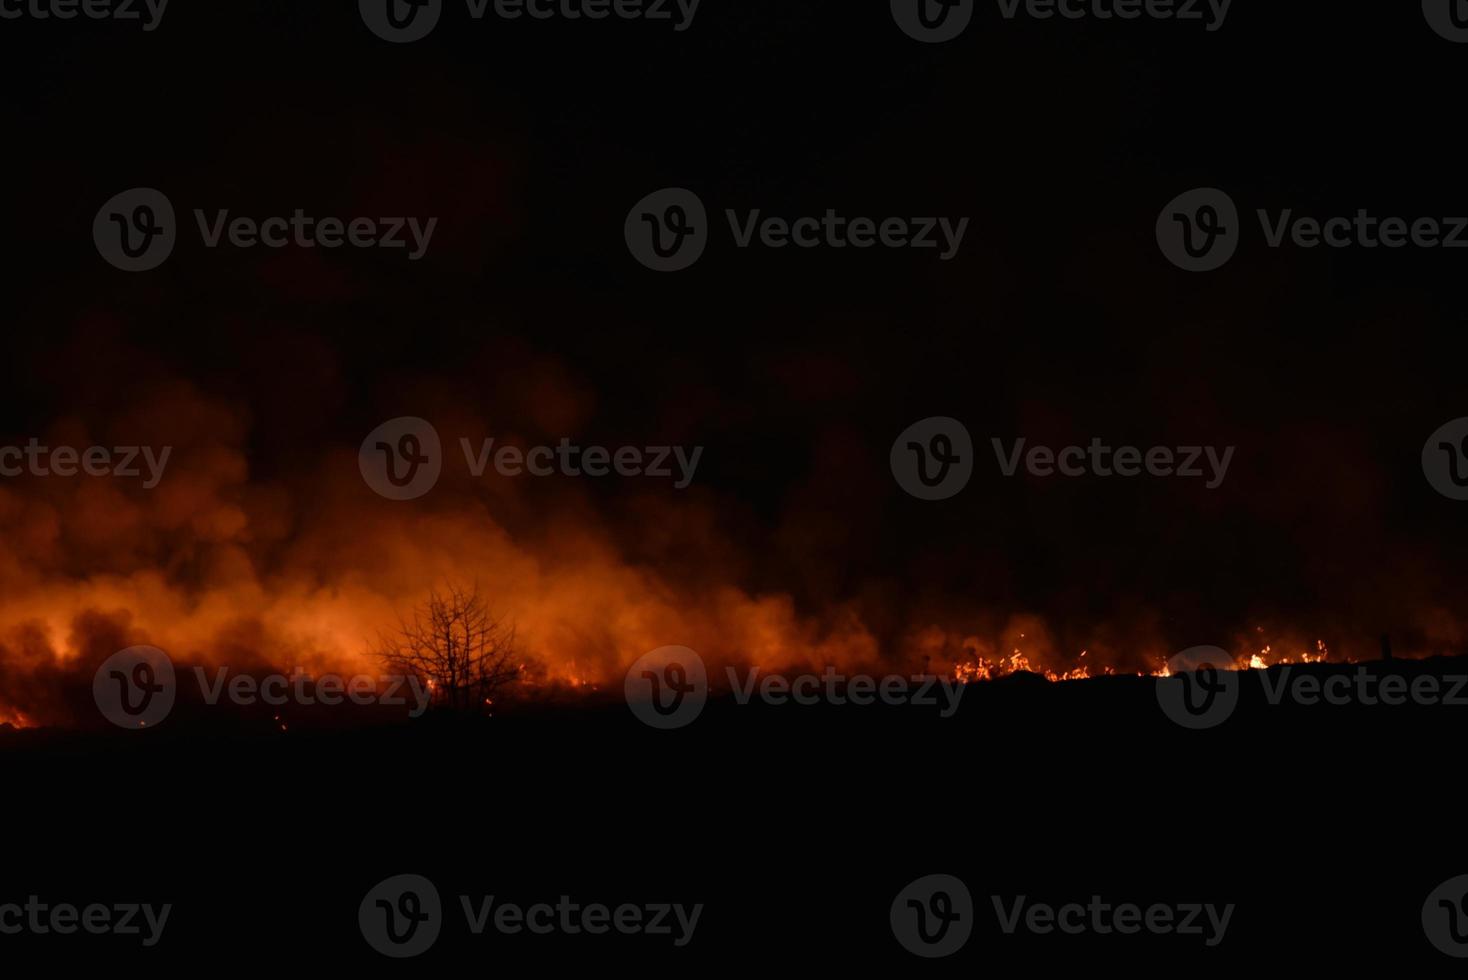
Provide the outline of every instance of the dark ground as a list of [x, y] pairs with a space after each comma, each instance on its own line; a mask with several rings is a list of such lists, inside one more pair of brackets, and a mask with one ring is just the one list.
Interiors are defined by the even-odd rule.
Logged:
[[[9, 787], [6, 894], [144, 897], [177, 905], [165, 939], [145, 960], [187, 970], [202, 956], [252, 971], [293, 966], [388, 969], [357, 932], [356, 906], [371, 885], [393, 873], [423, 873], [447, 896], [495, 894], [510, 900], [702, 901], [707, 907], [693, 943], [680, 951], [655, 938], [474, 937], [452, 926], [418, 964], [436, 970], [610, 965], [700, 969], [885, 968], [939, 972], [1090, 966], [1151, 976], [1182, 968], [1205, 976], [1254, 964], [1445, 973], [1453, 963], [1426, 944], [1418, 915], [1429, 891], [1465, 867], [1457, 816], [1463, 706], [1269, 706], [1251, 673], [1235, 715], [1211, 731], [1184, 731], [1161, 714], [1150, 678], [1118, 678], [1054, 685], [1028, 675], [969, 688], [955, 717], [940, 721], [930, 709], [753, 707], [715, 699], [688, 729], [655, 733], [619, 704], [538, 710], [462, 726], [438, 720], [344, 732], [301, 725], [288, 734], [244, 733], [234, 719], [198, 727], [168, 723], [153, 732], [83, 735], [37, 730], [0, 736]], [[989, 894], [1049, 900], [1237, 903], [1225, 941], [1209, 950], [1198, 937], [1004, 935], [994, 924]], [[965, 880], [979, 904], [979, 928], [964, 949], [949, 960], [918, 961], [896, 945], [887, 923], [888, 904], [909, 880], [940, 871]], [[33, 938], [5, 942], [56, 961], [134, 962], [111, 938], [58, 945]], [[1372, 673], [1463, 675], [1464, 660], [1371, 665]], [[1353, 668], [1296, 668], [1317, 677]]]

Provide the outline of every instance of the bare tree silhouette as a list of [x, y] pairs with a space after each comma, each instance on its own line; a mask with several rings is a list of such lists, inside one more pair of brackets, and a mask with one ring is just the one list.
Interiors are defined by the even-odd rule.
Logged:
[[431, 689], [434, 703], [460, 712], [487, 713], [500, 691], [520, 678], [523, 668], [517, 649], [514, 624], [494, 615], [476, 586], [467, 590], [451, 586], [444, 592], [435, 591], [407, 618], [401, 618], [397, 631], [380, 637], [376, 653], [390, 669], [421, 678]]

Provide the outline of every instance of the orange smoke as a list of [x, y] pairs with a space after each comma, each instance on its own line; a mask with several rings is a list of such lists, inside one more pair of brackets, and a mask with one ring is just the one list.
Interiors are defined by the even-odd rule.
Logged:
[[[383, 665], [368, 651], [435, 588], [446, 583], [473, 583], [516, 628], [522, 651], [550, 683], [602, 685], [619, 677], [645, 651], [671, 643], [694, 645], [709, 661], [766, 665], [877, 663], [880, 647], [855, 610], [839, 606], [816, 616], [800, 614], [789, 596], [752, 594], [727, 581], [719, 568], [679, 576], [624, 556], [617, 537], [575, 485], [554, 487], [493, 477], [477, 481], [454, 468], [458, 432], [445, 428], [446, 478], [427, 498], [402, 504], [375, 496], [358, 475], [355, 446], [339, 446], [300, 472], [276, 481], [253, 478], [246, 450], [247, 423], [238, 413], [183, 383], [150, 395], [145, 407], [93, 427], [69, 418], [43, 435], [47, 445], [172, 445], [170, 465], [158, 488], [149, 492], [128, 478], [20, 478], [0, 484], [0, 626], [0, 719], [16, 724], [64, 722], [44, 691], [50, 670], [83, 669], [107, 654], [93, 627], [105, 621], [111, 644], [148, 643], [190, 663], [338, 673], [378, 673]], [[631, 493], [659, 495], [644, 510], [663, 514], [649, 535], [687, 530], [693, 549], [707, 544], [709, 499], [652, 485], [629, 487]], [[491, 431], [460, 419], [465, 436]], [[538, 514], [510, 530], [518, 511]]]

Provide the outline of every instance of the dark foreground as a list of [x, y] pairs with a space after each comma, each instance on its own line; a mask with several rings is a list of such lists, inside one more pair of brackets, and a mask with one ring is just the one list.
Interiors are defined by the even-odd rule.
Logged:
[[[289, 733], [190, 719], [145, 733], [0, 732], [0, 763], [7, 772], [1, 902], [173, 906], [155, 946], [139, 911], [140, 935], [0, 935], [7, 960], [174, 969], [495, 971], [522, 968], [905, 970], [964, 975], [995, 968], [1095, 967], [1148, 976], [1184, 969], [1206, 975], [1247, 966], [1388, 968], [1433, 976], [1459, 967], [1425, 938], [1421, 908], [1436, 886], [1468, 870], [1461, 825], [1462, 739], [1468, 707], [1451, 704], [1269, 705], [1261, 674], [1250, 673], [1235, 713], [1214, 729], [1188, 731], [1163, 715], [1152, 679], [1118, 678], [1054, 685], [1026, 676], [969, 688], [953, 718], [921, 707], [772, 707], [715, 699], [687, 729], [654, 732], [617, 702], [531, 711], [464, 725], [440, 720], [356, 729], [298, 726]], [[367, 944], [358, 908], [379, 881], [406, 873], [432, 880], [442, 904], [439, 938], [418, 958], [394, 961]], [[900, 945], [888, 916], [906, 885], [933, 873], [958, 877], [972, 894], [972, 936], [951, 957], [922, 959]], [[556, 906], [637, 905], [668, 934], [471, 932], [461, 896], [476, 910], [487, 897], [524, 908], [545, 902], [576, 926], [582, 920]], [[1021, 905], [1084, 905], [1084, 933], [1004, 931], [993, 896], [1006, 917]], [[1201, 934], [1118, 933], [1109, 908], [1170, 904], [1176, 923], [1194, 914]], [[1446, 698], [1468, 661], [1367, 664], [1369, 675], [1434, 676]], [[667, 905], [704, 906], [687, 941]], [[1220, 938], [1198, 906], [1235, 907]], [[1295, 676], [1326, 677], [1356, 668], [1313, 666]]]

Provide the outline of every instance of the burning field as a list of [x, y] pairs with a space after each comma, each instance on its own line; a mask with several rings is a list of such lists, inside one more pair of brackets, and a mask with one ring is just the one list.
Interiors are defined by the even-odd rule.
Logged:
[[[831, 534], [817, 491], [830, 477], [812, 476], [771, 525], [746, 511], [735, 492], [695, 485], [685, 494], [645, 480], [602, 495], [597, 481], [476, 476], [469, 467], [471, 436], [495, 430], [446, 390], [421, 389], [444, 437], [444, 476], [429, 496], [409, 502], [386, 500], [361, 477], [357, 447], [345, 440], [261, 466], [259, 437], [250, 410], [183, 380], [154, 373], [143, 395], [56, 419], [37, 441], [40, 447], [151, 447], [168, 464], [154, 488], [123, 476], [101, 479], [32, 475], [0, 483], [0, 724], [20, 727], [74, 725], [78, 700], [102, 661], [127, 646], [156, 646], [180, 663], [245, 673], [374, 674], [384, 671], [381, 642], [436, 589], [473, 586], [495, 618], [513, 631], [514, 696], [574, 701], [578, 693], [618, 688], [630, 665], [649, 650], [673, 643], [694, 649], [710, 664], [781, 672], [835, 670], [942, 676], [973, 683], [1026, 672], [1060, 683], [1116, 674], [1167, 676], [1169, 656], [1199, 640], [1221, 642], [1240, 669], [1374, 659], [1383, 625], [1396, 630], [1399, 657], [1457, 652], [1461, 635], [1457, 619], [1414, 598], [1326, 604], [1340, 616], [1312, 615], [1319, 632], [1260, 625], [1233, 627], [1222, 640], [1187, 633], [1158, 606], [1106, 611], [1017, 612], [924, 575], [908, 583], [879, 568], [855, 577], [807, 546], [811, 534]], [[556, 365], [547, 365], [516, 408], [525, 430], [495, 433], [509, 444], [528, 445], [553, 425], [576, 431], [587, 425], [596, 397]], [[840, 477], [867, 498], [854, 505], [872, 512], [904, 507], [882, 483], [880, 454], [864, 460], [860, 442], [841, 435]], [[1001, 568], [989, 571], [996, 595], [1015, 591]]]
[[1349, 6], [1189, 0], [405, 0], [189, 4], [147, 0], [0, 0], [0, 118], [7, 138], [0, 355], [0, 961], [114, 973], [137, 954], [145, 976], [302, 971], [595, 975], [617, 961], [666, 976], [766, 972], [777, 961], [905, 975], [1241, 976], [1262, 967], [1426, 978], [1468, 960], [1468, 865], [1458, 839], [1461, 737], [1468, 700], [1468, 312], [1462, 163], [1431, 141], [1455, 123], [1468, 48], [1467, 0]]

